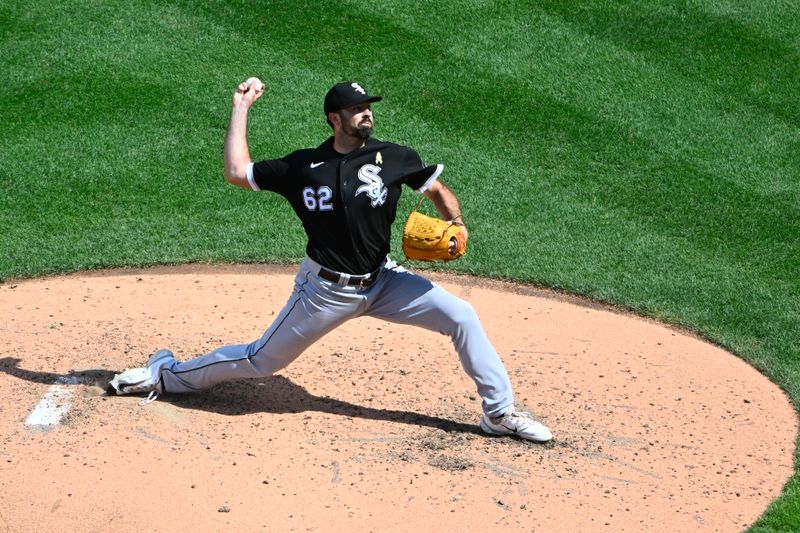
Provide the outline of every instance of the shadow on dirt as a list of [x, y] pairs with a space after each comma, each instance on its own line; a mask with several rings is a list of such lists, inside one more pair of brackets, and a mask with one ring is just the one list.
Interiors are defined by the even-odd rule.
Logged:
[[[389, 421], [440, 429], [449, 432], [481, 434], [478, 425], [465, 423], [403, 410], [392, 410], [367, 407], [328, 397], [314, 396], [303, 387], [280, 375], [259, 379], [245, 380], [223, 383], [205, 391], [187, 395], [165, 394], [157, 399], [182, 408], [212, 412], [228, 416], [242, 415], [259, 412], [281, 414], [288, 414], [312, 411], [373, 420]], [[61, 383], [98, 386], [108, 390], [108, 383], [118, 371], [99, 369], [76, 370], [65, 374], [28, 370], [18, 367], [22, 359], [4, 356], [0, 361], [0, 372], [34, 383], [50, 384]], [[113, 390], [108, 394], [113, 397]]]
[[51, 385], [57, 383], [64, 385], [93, 385], [105, 388], [114, 375], [114, 371], [99, 369], [73, 370], [67, 373], [62, 374], [43, 371], [34, 371], [25, 369], [18, 366], [22, 359], [14, 357], [2, 357], [0, 360], [0, 372], [7, 374], [11, 376], [31, 382]]
[[232, 416], [261, 412], [280, 414], [288, 414], [312, 411], [350, 417], [396, 422], [440, 429], [446, 431], [480, 434], [479, 426], [409, 411], [374, 408], [355, 404], [329, 397], [312, 395], [303, 387], [280, 375], [260, 379], [245, 380], [223, 383], [199, 394], [181, 395], [169, 394], [159, 397], [159, 401], [165, 401], [182, 408], [202, 410]]

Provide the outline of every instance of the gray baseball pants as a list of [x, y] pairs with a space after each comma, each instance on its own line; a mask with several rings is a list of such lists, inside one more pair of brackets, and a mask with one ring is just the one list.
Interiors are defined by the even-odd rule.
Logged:
[[260, 339], [248, 344], [225, 346], [188, 361], [171, 363], [162, 370], [162, 392], [177, 393], [195, 392], [225, 381], [269, 376], [286, 367], [313, 343], [346, 321], [361, 316], [370, 316], [397, 323], [414, 325], [446, 335], [451, 338], [464, 370], [475, 383], [482, 402], [483, 411], [490, 416], [500, 416], [513, 404], [513, 392], [506, 369], [487, 337], [472, 306], [423, 277], [408, 271], [391, 260], [386, 261], [376, 282], [368, 288], [341, 285], [318, 277], [320, 265], [307, 257], [301, 264], [295, 279], [294, 289], [286, 305]]

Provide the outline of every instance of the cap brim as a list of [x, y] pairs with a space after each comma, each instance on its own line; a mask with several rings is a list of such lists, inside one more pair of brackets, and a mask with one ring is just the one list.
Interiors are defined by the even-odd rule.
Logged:
[[355, 105], [366, 103], [372, 103], [377, 102], [382, 100], [382, 96], [372, 96], [362, 100], [358, 100], [348, 105], [347, 107], [351, 107]]
[[333, 109], [325, 112], [327, 113], [333, 112], [337, 112], [350, 107], [366, 103], [370, 103], [377, 102], [382, 100], [382, 96], [372, 96], [362, 99], [358, 99], [349, 103], [345, 106], [337, 109]]

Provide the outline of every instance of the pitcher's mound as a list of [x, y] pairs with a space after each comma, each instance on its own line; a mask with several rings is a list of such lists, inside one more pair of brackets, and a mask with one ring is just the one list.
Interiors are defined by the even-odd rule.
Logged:
[[353, 320], [323, 339], [280, 374], [266, 379], [227, 383], [194, 396], [164, 396], [142, 407], [138, 398], [106, 396], [104, 387], [115, 371], [144, 364], [149, 353], [167, 346], [182, 361], [222, 345], [248, 342], [260, 336], [290, 296], [295, 268], [268, 266], [193, 266], [115, 271], [0, 284], [0, 391], [0, 462], [0, 531], [482, 531], [737, 532], [753, 523], [791, 477], [797, 420], [788, 398], [772, 383], [733, 355], [680, 331], [605, 308], [531, 288], [464, 277], [429, 276], [472, 304], [509, 371], [519, 403], [545, 421], [556, 439], [544, 446], [513, 439], [485, 437], [479, 433], [480, 402], [448, 339], [428, 331], [365, 319]]

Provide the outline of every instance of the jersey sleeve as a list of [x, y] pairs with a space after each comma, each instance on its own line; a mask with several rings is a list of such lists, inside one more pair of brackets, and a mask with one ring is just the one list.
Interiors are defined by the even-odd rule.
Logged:
[[426, 166], [417, 152], [409, 148], [406, 153], [404, 161], [404, 177], [401, 181], [419, 193], [425, 192], [428, 188], [439, 176], [443, 169], [443, 165], [439, 164], [438, 165]]
[[435, 165], [427, 166], [407, 174], [403, 179], [403, 183], [405, 183], [418, 193], [424, 193], [439, 176], [443, 170], [444, 166], [443, 164], [437, 164]]
[[290, 166], [285, 157], [280, 159], [265, 160], [254, 163], [248, 166], [247, 173], [247, 178], [251, 188], [256, 191], [265, 190], [280, 193], [284, 191], [288, 181], [289, 171]]

